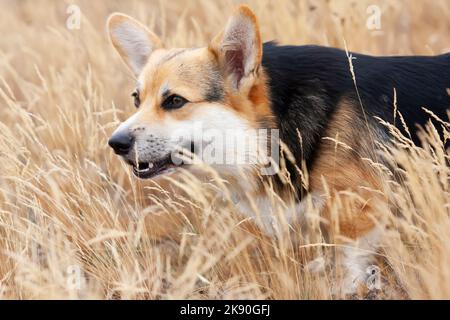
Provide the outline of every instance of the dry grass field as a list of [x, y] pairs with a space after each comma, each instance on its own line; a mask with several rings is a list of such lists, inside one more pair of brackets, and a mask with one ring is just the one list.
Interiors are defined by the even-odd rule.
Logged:
[[[157, 184], [151, 181], [138, 181], [106, 144], [114, 128], [134, 111], [131, 98], [134, 80], [110, 45], [105, 30], [106, 19], [114, 10], [126, 13], [145, 23], [170, 46], [204, 46], [222, 28], [237, 2], [200, 0], [178, 1], [111, 1], [0, 0], [0, 299], [333, 299], [332, 289], [339, 280], [339, 272], [330, 267], [338, 243], [323, 238], [319, 227], [320, 217], [312, 211], [307, 233], [288, 225], [280, 214], [278, 236], [270, 239], [238, 215], [231, 201], [217, 197], [216, 187], [226, 192], [227, 184], [216, 177], [215, 183], [202, 183], [186, 172]], [[381, 270], [381, 290], [374, 298], [450, 299], [450, 151], [445, 149], [434, 128], [430, 126], [422, 132], [423, 148], [418, 148], [392, 128], [393, 146], [386, 147], [385, 154], [404, 175], [404, 184], [395, 183], [386, 168], [372, 164], [386, 175], [385, 194], [395, 210], [386, 210], [384, 218], [389, 226], [383, 234], [377, 264]], [[436, 54], [450, 51], [450, 4], [448, 0], [381, 1], [323, 0], [275, 1], [247, 1], [258, 16], [264, 41], [275, 39], [282, 44], [317, 44], [338, 47], [373, 55]], [[72, 3], [81, 9], [80, 28], [69, 28], [67, 10]], [[381, 10], [381, 29], [367, 27], [372, 4]], [[450, 140], [449, 118], [433, 122], [443, 129]], [[274, 214], [290, 205], [274, 197]], [[347, 209], [344, 201], [331, 204], [335, 212]], [[315, 264], [325, 261], [321, 272], [312, 272], [312, 258]]]

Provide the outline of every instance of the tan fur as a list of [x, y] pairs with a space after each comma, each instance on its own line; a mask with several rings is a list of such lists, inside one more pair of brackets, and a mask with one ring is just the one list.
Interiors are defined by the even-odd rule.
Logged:
[[[261, 75], [258, 80], [250, 89], [248, 93], [237, 95], [234, 94], [228, 90], [226, 95], [231, 107], [239, 113], [243, 117], [250, 121], [256, 129], [258, 126], [258, 121], [265, 120], [269, 120], [269, 123], [274, 124], [272, 111], [270, 107], [269, 96], [267, 86], [265, 79], [266, 79], [265, 75]], [[268, 127], [268, 122], [264, 124]]]
[[[258, 23], [256, 17], [249, 7], [241, 4], [234, 14], [235, 19], [245, 18], [250, 20], [253, 26], [255, 41], [256, 53], [253, 68], [253, 73], [250, 75], [251, 81], [245, 83], [236, 93], [225, 81], [225, 89], [227, 101], [230, 106], [257, 127], [257, 121], [264, 118], [272, 118], [272, 112], [270, 108], [268, 91], [266, 82], [267, 78], [261, 67], [262, 53], [262, 42]], [[224, 67], [223, 64], [222, 47], [224, 44], [224, 32], [222, 31], [212, 40], [207, 49], [212, 53], [223, 72]]]
[[[262, 42], [259, 25], [257, 19], [255, 15], [249, 7], [245, 5], [240, 5], [232, 16], [239, 16], [241, 15], [249, 19], [252, 23], [254, 27], [255, 33], [255, 41], [258, 47], [258, 50], [256, 60], [260, 62], [262, 58]], [[218, 59], [220, 56], [220, 47], [223, 40], [224, 32], [222, 31], [212, 40], [208, 47], [209, 50], [215, 54]]]
[[[209, 75], [212, 71], [214, 61], [212, 56], [208, 50], [203, 48], [199, 49], [186, 50], [173, 57], [174, 51], [181, 49], [165, 50], [152, 54], [146, 67], [143, 71], [143, 89], [141, 93], [141, 99], [142, 105], [151, 104], [150, 118], [160, 120], [165, 117], [172, 117], [178, 120], [183, 120], [195, 118], [196, 113], [200, 111], [205, 102], [203, 92], [206, 88], [210, 80], [215, 75]], [[166, 84], [171, 93], [185, 97], [189, 102], [186, 106], [178, 110], [165, 111], [161, 107], [162, 100], [161, 91]]]
[[[364, 235], [371, 231], [375, 225], [374, 218], [376, 211], [375, 205], [380, 203], [380, 193], [376, 190], [381, 190], [382, 184], [374, 170], [361, 158], [372, 157], [370, 137], [366, 127], [355, 128], [355, 122], [357, 110], [353, 104], [344, 100], [337, 106], [337, 110], [330, 121], [325, 136], [333, 139], [323, 139], [318, 152], [318, 157], [311, 171], [310, 180], [311, 191], [318, 192], [323, 195], [329, 196], [335, 200], [339, 196], [339, 201], [343, 202], [343, 207], [350, 210], [342, 210], [338, 219], [339, 230], [341, 234], [349, 238], [355, 239]], [[326, 218], [331, 219], [332, 207], [326, 206], [322, 214]], [[346, 195], [343, 191], [356, 193], [358, 197]]]

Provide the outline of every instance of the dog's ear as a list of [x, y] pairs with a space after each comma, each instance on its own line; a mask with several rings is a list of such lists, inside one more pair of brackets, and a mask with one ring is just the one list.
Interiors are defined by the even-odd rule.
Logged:
[[249, 7], [241, 4], [229, 20], [224, 30], [214, 38], [209, 47], [217, 56], [220, 64], [225, 73], [226, 78], [229, 84], [233, 89], [238, 90], [252, 83], [258, 75], [261, 63], [262, 55], [262, 43], [258, 23], [256, 17]]
[[146, 27], [142, 24], [134, 19], [126, 15], [118, 13], [114, 13], [107, 19], [107, 29], [112, 43], [124, 61], [131, 69], [136, 76], [139, 75], [143, 68], [146, 64], [151, 53], [156, 49], [163, 47], [160, 39]]

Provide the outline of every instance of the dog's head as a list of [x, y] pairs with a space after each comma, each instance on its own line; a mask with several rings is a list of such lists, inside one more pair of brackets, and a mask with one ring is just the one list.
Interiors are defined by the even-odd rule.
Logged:
[[[271, 116], [266, 89], [264, 73], [261, 67], [262, 51], [262, 43], [256, 18], [248, 7], [241, 5], [230, 19], [223, 31], [212, 40], [208, 46], [202, 48], [172, 49], [165, 48], [161, 40], [143, 25], [132, 18], [122, 14], [114, 14], [109, 17], [107, 26], [112, 44], [136, 77], [136, 87], [132, 95], [137, 112], [118, 127], [109, 140], [109, 145], [131, 165], [135, 174], [142, 178], [149, 178], [168, 171], [181, 164], [174, 161], [174, 154], [182, 149], [194, 152], [195, 146], [208, 144], [215, 139], [214, 134], [207, 139], [202, 135], [195, 137], [194, 130], [200, 127], [203, 132], [209, 130], [227, 130], [227, 134], [238, 136], [244, 132], [260, 127], [262, 122], [267, 123]], [[235, 152], [224, 147], [224, 158], [228, 157], [227, 152]]]

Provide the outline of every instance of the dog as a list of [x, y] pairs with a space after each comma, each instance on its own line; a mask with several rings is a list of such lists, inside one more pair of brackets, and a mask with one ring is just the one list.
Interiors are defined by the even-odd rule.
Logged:
[[[272, 42], [263, 43], [255, 14], [245, 5], [238, 7], [223, 30], [206, 47], [183, 49], [167, 49], [156, 35], [131, 17], [118, 13], [112, 14], [106, 23], [111, 43], [137, 79], [136, 88], [132, 95], [137, 112], [117, 128], [109, 140], [109, 145], [133, 167], [134, 174], [141, 179], [154, 178], [183, 168], [194, 171], [196, 166], [174, 160], [173, 154], [181, 149], [194, 153], [197, 146], [205, 144], [205, 138], [174, 139], [174, 132], [182, 132], [191, 136], [194, 124], [201, 124], [202, 130], [229, 129], [228, 134], [238, 140], [246, 138], [260, 147], [261, 141], [267, 144], [257, 152], [250, 152], [247, 147], [245, 154], [255, 161], [250, 164], [232, 164], [215, 166], [232, 184], [240, 211], [246, 216], [253, 210], [241, 194], [250, 195], [265, 215], [266, 229], [270, 230], [270, 205], [261, 189], [261, 179], [257, 177], [256, 168], [266, 165], [272, 156], [268, 150], [274, 145], [290, 150], [293, 161], [286, 161], [286, 170], [294, 188], [294, 197], [298, 205], [291, 216], [306, 215], [305, 197], [309, 196], [325, 218], [330, 218], [330, 210], [325, 203], [343, 191], [353, 191], [361, 200], [354, 212], [339, 218], [339, 233], [356, 242], [361, 250], [343, 249], [343, 266], [347, 270], [344, 285], [344, 293], [353, 293], [363, 279], [371, 257], [366, 252], [376, 248], [380, 234], [380, 225], [372, 219], [378, 205], [387, 201], [377, 192], [383, 189], [383, 181], [364, 158], [382, 162], [377, 153], [377, 145], [389, 143], [389, 130], [380, 123], [380, 119], [395, 126], [403, 133], [409, 126], [411, 138], [420, 144], [415, 128], [429, 121], [423, 106], [444, 120], [450, 104], [450, 54], [430, 57], [418, 56], [374, 57], [321, 46], [282, 46]], [[287, 187], [278, 174], [263, 177], [272, 180], [281, 196], [288, 194]], [[258, 139], [257, 129], [277, 130], [279, 145], [270, 137]], [[306, 187], [296, 164], [304, 164], [310, 174]], [[402, 120], [397, 119], [394, 105], [401, 114]], [[242, 180], [238, 174], [243, 171], [249, 174]], [[225, 156], [236, 151], [224, 148]]]

